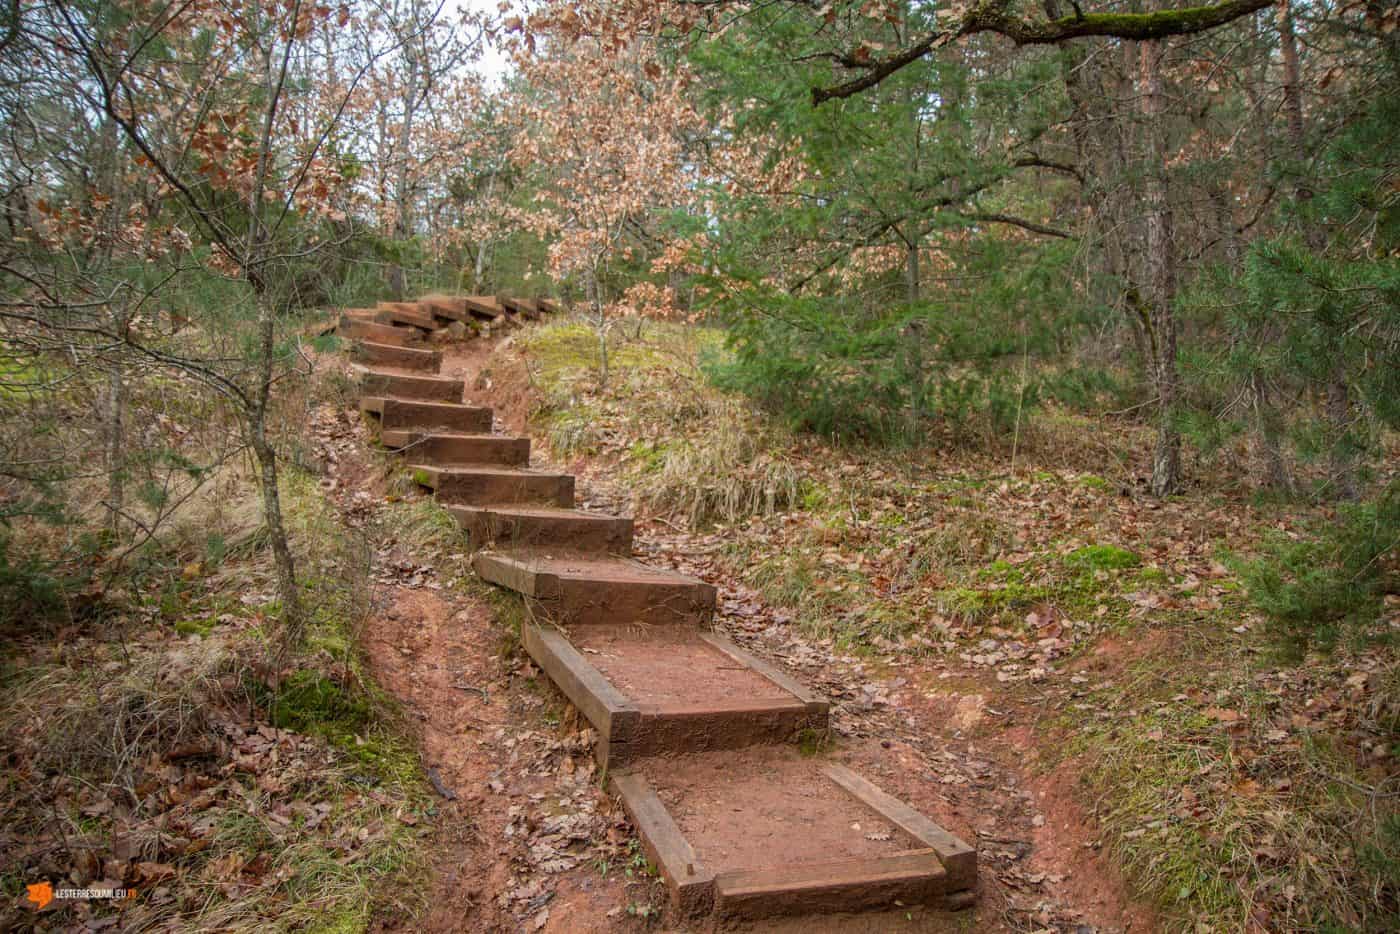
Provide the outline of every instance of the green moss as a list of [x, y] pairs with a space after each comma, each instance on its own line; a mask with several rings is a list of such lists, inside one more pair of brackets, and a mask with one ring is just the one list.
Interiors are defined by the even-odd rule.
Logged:
[[215, 626], [215, 621], [211, 619], [184, 619], [176, 622], [175, 627], [176, 632], [184, 636], [197, 635], [202, 638], [207, 637]]
[[370, 705], [362, 698], [352, 697], [338, 685], [315, 670], [299, 670], [283, 681], [278, 690], [271, 711], [274, 726], [303, 733], [323, 735], [340, 745], [364, 729], [371, 719]]
[[664, 465], [668, 446], [664, 443], [659, 443], [643, 440], [639, 440], [632, 443], [628, 450], [628, 456], [632, 463], [643, 473], [653, 473], [659, 471]]
[[1137, 572], [1137, 579], [1146, 584], [1156, 584], [1167, 583], [1170, 579], [1169, 575], [1161, 568], [1153, 567], [1143, 567]]
[[1094, 475], [1085, 475], [1078, 478], [1078, 483], [1083, 486], [1099, 490], [1104, 490], [1110, 488], [1110, 483], [1104, 478]]
[[419, 486], [426, 487], [430, 485], [430, 475], [425, 469], [419, 468], [412, 471], [412, 478], [414, 483]]
[[1052, 595], [1048, 588], [1012, 582], [1004, 585], [983, 589], [961, 587], [943, 591], [943, 602], [950, 611], [965, 616], [978, 617], [1005, 610], [1027, 608], [1050, 599]]
[[1134, 552], [1111, 545], [1088, 545], [1075, 550], [1064, 558], [1067, 564], [1085, 567], [1095, 570], [1115, 570], [1136, 567], [1141, 563], [1140, 557]]

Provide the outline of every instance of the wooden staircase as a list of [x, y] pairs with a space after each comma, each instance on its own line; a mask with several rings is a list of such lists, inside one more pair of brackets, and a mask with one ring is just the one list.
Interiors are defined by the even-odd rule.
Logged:
[[488, 296], [430, 296], [416, 302], [390, 303], [342, 314], [338, 331], [352, 341], [362, 411], [378, 419], [382, 444], [403, 455], [416, 482], [432, 491], [456, 518], [475, 553], [472, 566], [483, 579], [521, 593], [531, 613], [522, 630], [523, 647], [597, 730], [595, 754], [682, 914], [753, 918], [782, 914], [861, 910], [924, 903], [959, 909], [973, 903], [977, 871], [975, 852], [967, 844], [843, 765], [798, 751], [828, 733], [828, 703], [791, 678], [711, 630], [717, 590], [703, 581], [632, 559], [632, 520], [574, 507], [574, 477], [529, 467], [530, 438], [492, 434], [492, 410], [463, 404], [463, 381], [438, 376], [442, 354], [425, 346], [433, 333], [454, 323], [496, 329], [559, 311], [553, 302]]

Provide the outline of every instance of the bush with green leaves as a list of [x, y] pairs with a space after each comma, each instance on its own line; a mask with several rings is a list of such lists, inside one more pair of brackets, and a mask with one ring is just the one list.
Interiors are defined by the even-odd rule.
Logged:
[[1397, 548], [1400, 544], [1400, 482], [1394, 482], [1373, 502], [1341, 507], [1336, 522], [1318, 529], [1309, 537], [1295, 539], [1279, 534], [1267, 542], [1263, 555], [1253, 560], [1239, 562], [1238, 568], [1252, 603], [1272, 621], [1286, 646], [1298, 656], [1311, 649], [1329, 650], [1345, 642], [1368, 642], [1388, 637], [1382, 621], [1385, 595], [1400, 589], [1400, 568], [1397, 564]]
[[840, 295], [796, 295], [756, 283], [728, 294], [718, 309], [728, 322], [729, 354], [708, 360], [707, 372], [720, 387], [745, 393], [770, 410], [786, 416], [794, 428], [844, 440], [901, 443], [918, 441], [932, 423], [943, 423], [957, 436], [980, 430], [1006, 435], [1041, 402], [1045, 391], [1081, 402], [1115, 387], [1107, 377], [1074, 381], [1053, 372], [1066, 333], [1081, 328], [1093, 313], [1063, 313], [1069, 302], [1026, 301], [1027, 294], [1042, 298], [1069, 284], [1052, 271], [1064, 259], [1057, 247], [1019, 248], [993, 245], [971, 261], [974, 274], [983, 265], [1020, 267], [1017, 279], [1025, 288], [1003, 289], [1004, 281], [982, 289], [948, 290], [935, 300], [874, 306]]

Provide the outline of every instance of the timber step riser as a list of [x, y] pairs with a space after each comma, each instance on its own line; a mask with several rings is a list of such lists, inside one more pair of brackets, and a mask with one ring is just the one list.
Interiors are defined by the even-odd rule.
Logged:
[[738, 749], [754, 745], [790, 745], [798, 743], [805, 736], [823, 735], [829, 726], [826, 714], [814, 713], [798, 706], [777, 709], [756, 707], [751, 710], [700, 710], [688, 712], [642, 713], [629, 730], [600, 739], [595, 750], [595, 759], [602, 768], [619, 768], [653, 756], [663, 756], [677, 751], [696, 752], [725, 749]]
[[591, 576], [590, 570], [567, 574], [550, 571], [550, 561], [538, 561], [525, 552], [517, 555], [478, 552], [473, 561], [473, 567], [484, 579], [524, 594], [541, 619], [557, 625], [574, 625], [643, 623], [653, 625], [708, 627], [713, 616], [717, 592], [712, 585], [675, 574], [653, 572], [641, 578], [615, 575]]
[[586, 554], [625, 555], [632, 553], [633, 525], [630, 519], [589, 515], [584, 513], [543, 515], [512, 512], [508, 510], [466, 506], [448, 507], [467, 534], [473, 551], [497, 545], [509, 545], [517, 547], [549, 547]]
[[388, 326], [393, 326], [393, 318], [389, 313], [376, 309], [347, 309], [341, 312], [342, 319]]
[[337, 330], [339, 336], [352, 340], [370, 341], [378, 343], [406, 347], [418, 346], [422, 344], [421, 334], [414, 329], [398, 328], [388, 325], [342, 318]]
[[359, 341], [354, 345], [351, 355], [356, 362], [371, 366], [376, 365], [397, 367], [415, 370], [430, 374], [435, 374], [440, 370], [442, 356], [440, 351], [376, 343], [368, 341]]
[[654, 625], [707, 627], [711, 625], [714, 608], [714, 593], [687, 584], [667, 585], [630, 583], [621, 584], [610, 581], [562, 581], [555, 592], [531, 598], [532, 607], [539, 617], [559, 625], [582, 625], [643, 622]]
[[380, 416], [381, 432], [406, 431], [421, 433], [436, 431], [448, 431], [468, 433], [485, 433], [491, 431], [493, 418], [492, 409], [449, 403], [436, 403], [394, 398], [362, 399], [362, 409]]
[[393, 322], [416, 327], [426, 330], [434, 330], [437, 326], [436, 321], [430, 312], [420, 309], [416, 304], [408, 303], [395, 303], [381, 302], [378, 306], [379, 310], [385, 313]]
[[435, 471], [425, 466], [415, 469], [414, 480], [420, 484], [434, 489], [437, 500], [450, 505], [535, 504], [573, 507], [574, 481], [572, 476], [544, 474], [517, 474], [489, 471], [465, 471], [458, 468], [449, 473]]
[[381, 442], [385, 447], [404, 455], [414, 463], [443, 467], [470, 464], [487, 464], [514, 467], [528, 465], [531, 439], [488, 435], [465, 437], [407, 431], [381, 430]]
[[361, 390], [364, 395], [390, 397], [430, 402], [460, 403], [464, 392], [464, 381], [431, 376], [412, 376], [367, 370], [361, 378]]

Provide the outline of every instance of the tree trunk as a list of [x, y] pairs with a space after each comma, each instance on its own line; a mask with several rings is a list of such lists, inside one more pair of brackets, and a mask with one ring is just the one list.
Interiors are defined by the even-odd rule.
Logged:
[[118, 362], [112, 364], [109, 370], [105, 398], [105, 421], [104, 468], [108, 477], [107, 509], [108, 515], [107, 526], [112, 536], [113, 543], [120, 541], [125, 482], [124, 469], [125, 434], [124, 430], [125, 384], [122, 365]]
[[[417, 104], [419, 69], [416, 51], [410, 44], [405, 46], [405, 57], [407, 61], [405, 84], [403, 95], [403, 115], [396, 147], [395, 218], [394, 235], [400, 246], [408, 241], [412, 231], [410, 180], [410, 148], [412, 141], [411, 135]], [[403, 300], [407, 289], [406, 274], [402, 264], [397, 261], [390, 265], [389, 276], [391, 293], [395, 300]]]
[[605, 386], [609, 379], [609, 360], [607, 340], [607, 322], [601, 284], [598, 277], [596, 262], [588, 271], [585, 284], [586, 294], [593, 313], [593, 322], [599, 344], [600, 364], [600, 386]]
[[1180, 490], [1180, 436], [1172, 420], [1179, 393], [1179, 376], [1177, 370], [1177, 324], [1174, 311], [1175, 283], [1171, 212], [1168, 200], [1161, 69], [1164, 47], [1162, 42], [1150, 41], [1140, 44], [1140, 57], [1145, 146], [1145, 240], [1147, 268], [1152, 379], [1158, 395], [1158, 434], [1153, 457], [1150, 490], [1155, 495], [1163, 498]]
[[249, 225], [243, 267], [245, 276], [253, 290], [258, 304], [258, 340], [255, 362], [255, 383], [249, 404], [242, 413], [246, 426], [247, 439], [258, 462], [260, 491], [263, 499], [264, 517], [273, 554], [286, 644], [294, 644], [300, 640], [304, 622], [293, 560], [281, 512], [276, 453], [266, 434], [268, 413], [275, 373], [276, 308], [266, 276], [265, 262], [269, 248], [269, 237], [263, 221], [263, 194], [268, 180], [273, 128], [291, 50], [289, 39], [279, 73], [274, 75], [271, 50], [266, 61], [269, 95], [256, 171], [248, 198]]
[[[1283, 73], [1283, 104], [1295, 176], [1295, 196], [1300, 206], [1307, 204], [1313, 197], [1305, 164], [1307, 157], [1302, 95], [1301, 66], [1293, 17], [1291, 0], [1280, 0], [1277, 10], [1277, 21], [1280, 37], [1280, 57]], [[1339, 358], [1327, 382], [1324, 413], [1332, 432], [1329, 466], [1334, 488], [1339, 498], [1353, 500], [1358, 496], [1355, 458], [1350, 436], [1352, 413], [1350, 393], [1340, 348], [1334, 348]], [[1307, 245], [1316, 253], [1326, 248], [1322, 227], [1303, 216], [1301, 220]]]
[[282, 618], [289, 645], [300, 640], [304, 621], [293, 559], [280, 505], [279, 476], [276, 453], [266, 434], [268, 408], [274, 374], [275, 330], [275, 310], [265, 296], [259, 296], [259, 355], [255, 407], [248, 417], [248, 439], [258, 463], [260, 492], [262, 496], [264, 517], [277, 575], [277, 586]]
[[[474, 266], [473, 281], [473, 290], [480, 290], [490, 243], [490, 236], [482, 239], [478, 245]], [[497, 179], [496, 173], [493, 171], [488, 175], [485, 194], [485, 202], [489, 205], [493, 196]]]
[[[923, 355], [923, 329], [920, 321], [912, 316], [904, 329], [910, 390], [910, 412], [908, 429], [911, 442], [917, 443], [921, 440], [925, 406], [926, 378]], [[906, 297], [912, 313], [920, 298], [921, 281], [919, 255], [919, 245], [917, 240], [907, 245], [906, 264]]]

